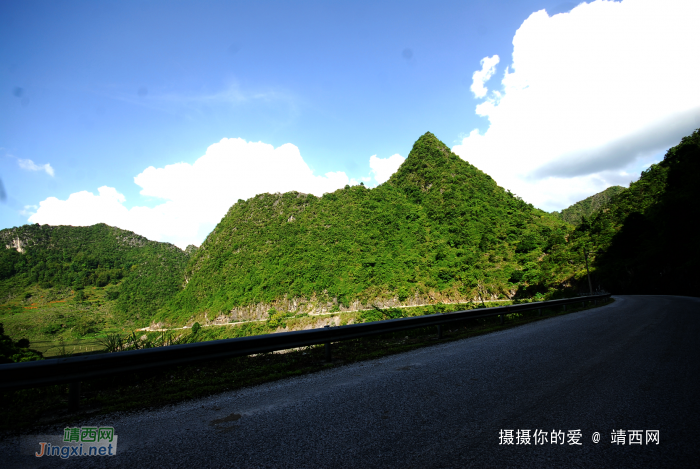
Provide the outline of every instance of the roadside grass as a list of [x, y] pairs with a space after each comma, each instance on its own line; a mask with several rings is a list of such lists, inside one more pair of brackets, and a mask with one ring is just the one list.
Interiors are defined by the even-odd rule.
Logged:
[[[13, 337], [19, 338], [26, 337], [30, 338], [30, 348], [40, 352], [47, 358], [52, 358], [82, 353], [101, 352], [104, 348], [102, 341], [111, 335], [116, 334], [127, 338], [132, 332], [157, 344], [163, 333], [159, 331], [134, 331], [112, 324], [100, 323], [105, 328], [97, 330], [97, 321], [109, 304], [103, 304], [100, 290], [93, 288], [91, 300], [94, 306], [87, 301], [79, 304], [69, 303], [41, 305], [29, 313], [7, 314], [3, 315], [0, 307], [0, 322], [4, 322], [7, 332]], [[222, 325], [204, 325], [197, 334], [196, 341], [208, 341], [322, 327], [326, 325], [343, 325], [367, 321], [374, 311], [364, 311], [338, 312], [316, 315], [287, 313], [274, 313], [266, 320], [254, 320]], [[409, 317], [482, 307], [473, 303], [441, 304], [400, 308], [401, 317]], [[176, 340], [190, 337], [191, 328], [166, 331], [166, 335]], [[495, 307], [513, 304], [512, 300], [488, 302], [485, 307]], [[42, 328], [53, 331], [49, 333], [40, 333]], [[81, 329], [88, 332], [82, 336], [77, 332]], [[31, 325], [33, 332], [25, 333]], [[50, 323], [54, 327], [46, 327]]]
[[76, 351], [89, 347], [96, 337], [108, 331], [123, 330], [128, 326], [116, 323], [116, 316], [114, 312], [115, 301], [107, 298], [106, 289], [101, 287], [88, 287], [78, 292], [69, 288], [59, 288], [43, 289], [37, 286], [32, 286], [23, 291], [22, 295], [16, 296], [0, 305], [0, 322], [4, 324], [5, 332], [14, 339], [26, 338], [30, 340], [31, 348], [42, 352], [58, 345], [63, 341], [75, 347]]
[[133, 411], [155, 408], [205, 396], [314, 372], [365, 360], [401, 353], [423, 347], [485, 334], [552, 317], [600, 307], [611, 301], [585, 308], [568, 305], [567, 310], [543, 309], [540, 317], [536, 311], [508, 314], [502, 326], [498, 317], [465, 320], [442, 326], [442, 339], [438, 339], [435, 326], [339, 342], [332, 344], [332, 363], [325, 363], [324, 346], [320, 345], [291, 350], [163, 368], [156, 371], [126, 373], [107, 378], [90, 380], [81, 383], [81, 406], [79, 411], [70, 414], [67, 409], [68, 385], [58, 385], [4, 392], [0, 396], [0, 431], [7, 434], [35, 427], [67, 424], [92, 416], [115, 412]]
[[31, 341], [31, 349], [41, 352], [45, 358], [53, 358], [78, 354], [103, 351], [104, 346], [96, 339], [87, 339], [65, 340], [57, 339], [59, 340]]

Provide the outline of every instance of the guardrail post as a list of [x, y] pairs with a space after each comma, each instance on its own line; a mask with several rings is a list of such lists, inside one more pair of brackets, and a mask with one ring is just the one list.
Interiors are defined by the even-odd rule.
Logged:
[[[331, 344], [332, 343], [328, 342], [324, 344], [325, 357], [325, 361], [329, 364], [332, 360], [331, 355]], [[331, 326], [327, 325], [323, 327], [325, 328], [329, 328]]]
[[437, 325], [437, 337], [438, 339], [442, 339], [442, 325]]
[[538, 316], [541, 316], [542, 314], [542, 308], [538, 308]]
[[500, 320], [500, 324], [503, 325], [504, 321], [503, 314], [502, 314], [500, 315], [499, 316]]
[[564, 305], [566, 304], [562, 305], [563, 311], [566, 311], [566, 305]]
[[79, 406], [80, 388], [80, 381], [74, 381], [69, 384], [69, 397], [68, 401], [69, 407], [69, 411], [73, 412], [78, 410]]

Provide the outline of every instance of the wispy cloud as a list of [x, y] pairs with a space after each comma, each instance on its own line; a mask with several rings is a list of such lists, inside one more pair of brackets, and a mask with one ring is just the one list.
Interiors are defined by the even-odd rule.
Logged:
[[34, 215], [38, 209], [40, 207], [36, 205], [25, 205], [23, 209], [18, 212], [22, 216], [30, 217]]
[[29, 171], [43, 171], [52, 177], [56, 176], [54, 170], [49, 163], [43, 164], [36, 164], [33, 160], [29, 159], [25, 159], [19, 158], [13, 155], [6, 153], [6, 157], [12, 158], [16, 160], [20, 168]]
[[208, 92], [170, 91], [159, 91], [143, 86], [129, 93], [123, 91], [117, 92], [97, 93], [106, 97], [134, 105], [158, 111], [176, 115], [188, 114], [192, 112], [197, 113], [218, 106], [225, 106], [234, 107], [254, 103], [263, 103], [267, 104], [278, 103], [286, 106], [292, 115], [298, 115], [299, 98], [288, 91], [272, 88], [260, 90], [243, 89], [237, 82], [231, 82], [220, 90]]

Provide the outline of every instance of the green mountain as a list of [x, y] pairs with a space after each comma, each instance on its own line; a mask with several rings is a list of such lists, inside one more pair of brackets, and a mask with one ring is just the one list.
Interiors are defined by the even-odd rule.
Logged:
[[612, 197], [605, 208], [578, 226], [572, 237], [575, 243], [586, 244], [590, 250], [599, 252], [594, 264], [596, 268], [596, 281], [615, 293], [642, 294], [654, 294], [658, 293], [700, 296], [700, 244], [696, 241], [697, 221], [700, 217], [700, 184], [700, 128], [668, 151], [663, 160], [644, 171], [638, 181], [631, 183], [629, 188]]
[[30, 336], [36, 336], [36, 329], [40, 329], [49, 337], [66, 329], [86, 331], [99, 329], [105, 326], [105, 316], [110, 316], [112, 323], [121, 325], [147, 323], [152, 315], [177, 293], [182, 285], [183, 274], [191, 249], [185, 252], [170, 244], [151, 241], [132, 232], [101, 224], [85, 227], [36, 225], [0, 230], [0, 242], [5, 248], [0, 250], [0, 314], [7, 330], [14, 335], [27, 330]]
[[458, 157], [430, 132], [419, 139], [398, 171], [385, 183], [371, 190], [361, 185], [337, 190], [319, 197], [302, 193], [264, 194], [234, 204], [188, 263], [185, 273], [186, 286], [154, 320], [175, 324], [200, 319], [262, 318], [272, 308], [283, 311], [313, 311], [354, 309], [372, 304], [405, 305], [512, 296], [523, 290], [544, 291], [559, 285], [574, 273], [571, 267], [558, 261], [568, 226], [498, 186], [492, 178]]
[[578, 225], [583, 217], [588, 218], [600, 210], [603, 206], [609, 202], [612, 197], [625, 190], [623, 186], [611, 186], [603, 191], [578, 202], [565, 209], [560, 212], [551, 212], [552, 215], [564, 221], [573, 225]]
[[37, 339], [78, 338], [104, 330], [118, 330], [159, 322], [176, 326], [197, 321], [267, 318], [271, 310], [297, 313], [352, 310], [376, 306], [414, 305], [565, 294], [587, 291], [585, 252], [589, 257], [593, 283], [616, 293], [668, 293], [700, 295], [700, 248], [693, 235], [699, 213], [700, 137], [697, 131], [669, 151], [663, 161], [649, 168], [627, 189], [611, 188], [562, 212], [581, 215], [577, 227], [535, 208], [497, 185], [493, 179], [456, 155], [430, 132], [419, 138], [402, 166], [387, 182], [371, 190], [359, 184], [317, 197], [303, 193], [263, 194], [234, 204], [198, 250], [192, 246], [184, 252], [171, 244], [154, 242], [133, 233], [101, 224], [88, 227], [29, 225], [0, 231], [0, 322], [9, 336]]

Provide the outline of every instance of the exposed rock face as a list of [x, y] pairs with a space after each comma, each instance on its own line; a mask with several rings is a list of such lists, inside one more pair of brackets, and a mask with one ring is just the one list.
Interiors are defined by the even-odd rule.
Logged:
[[4, 246], [8, 249], [14, 249], [21, 253], [24, 253], [25, 251], [23, 247], [24, 243], [22, 241], [19, 237], [15, 237], [17, 238], [12, 239], [9, 245]]
[[[28, 230], [22, 228], [26, 227], [13, 227], [15, 228], [5, 229], [0, 231], [0, 243], [5, 245], [5, 249], [14, 249], [21, 253], [26, 253], [27, 248], [39, 242], [36, 238], [41, 238], [41, 235], [34, 235]], [[32, 231], [41, 230], [51, 230], [52, 227], [48, 225], [42, 225], [36, 224], [36, 227], [32, 226]]]
[[[448, 295], [437, 292], [431, 292], [426, 295], [417, 294], [401, 301], [396, 297], [381, 299], [375, 299], [368, 302], [357, 300], [353, 301], [348, 305], [339, 304], [336, 298], [322, 300], [315, 296], [310, 299], [297, 298], [289, 299], [285, 298], [273, 303], [261, 303], [236, 307], [225, 313], [220, 314], [216, 319], [207, 323], [224, 323], [243, 320], [259, 320], [268, 318], [268, 311], [273, 308], [278, 311], [309, 314], [314, 315], [332, 312], [342, 312], [368, 310], [375, 306], [382, 308], [387, 308], [421, 306], [439, 304], [449, 304], [479, 302], [480, 298], [470, 298], [458, 294]], [[484, 297], [484, 301], [498, 300], [497, 296]]]

